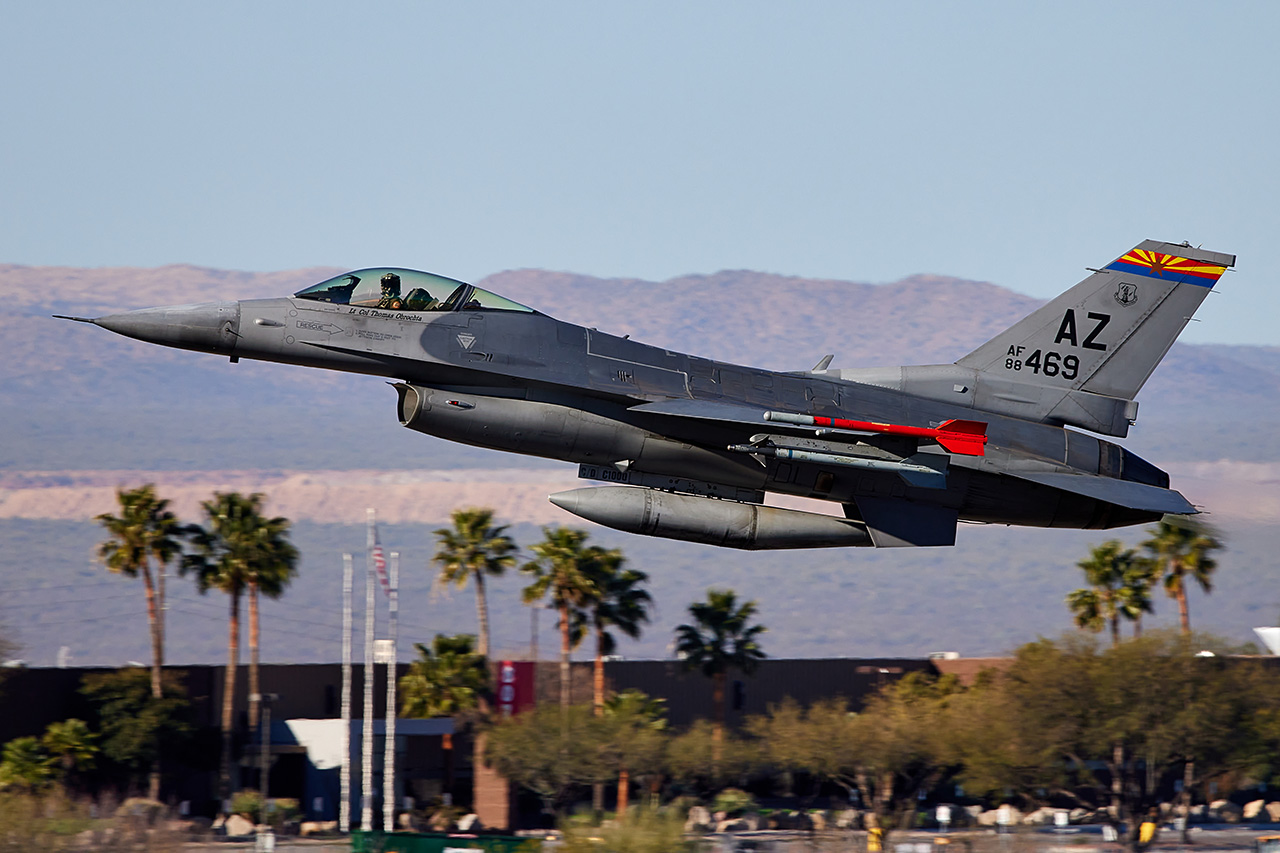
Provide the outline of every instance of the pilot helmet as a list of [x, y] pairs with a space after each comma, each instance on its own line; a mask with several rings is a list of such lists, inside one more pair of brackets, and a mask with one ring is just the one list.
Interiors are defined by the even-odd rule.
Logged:
[[393, 295], [398, 296], [400, 293], [400, 278], [396, 273], [388, 272], [381, 277], [381, 288], [383, 295]]

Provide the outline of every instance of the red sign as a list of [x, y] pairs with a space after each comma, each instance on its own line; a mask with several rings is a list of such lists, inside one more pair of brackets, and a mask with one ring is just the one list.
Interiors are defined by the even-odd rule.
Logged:
[[501, 661], [499, 667], [497, 697], [498, 712], [505, 717], [511, 716], [533, 707], [535, 703], [535, 663], [531, 661]]

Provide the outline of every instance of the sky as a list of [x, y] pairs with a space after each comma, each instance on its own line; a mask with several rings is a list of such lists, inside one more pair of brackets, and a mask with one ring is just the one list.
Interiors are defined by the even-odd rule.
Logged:
[[150, 267], [178, 263], [255, 272], [310, 267], [408, 266], [471, 281], [505, 269], [536, 268], [651, 280], [731, 269], [880, 283], [923, 272], [989, 281], [1029, 295], [1051, 297], [1147, 238], [1200, 245], [1240, 257], [1182, 337], [1193, 342], [1280, 345], [1280, 294], [1261, 265], [1279, 225], [1280, 3], [756, 2], [324, 2], [0, 2], [0, 264]]

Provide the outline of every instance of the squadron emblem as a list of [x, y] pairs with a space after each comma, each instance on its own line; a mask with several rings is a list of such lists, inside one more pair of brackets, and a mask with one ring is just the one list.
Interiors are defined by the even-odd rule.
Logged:
[[1136, 303], [1138, 299], [1137, 285], [1125, 282], [1119, 285], [1114, 295], [1114, 300], [1123, 306], [1128, 307]]

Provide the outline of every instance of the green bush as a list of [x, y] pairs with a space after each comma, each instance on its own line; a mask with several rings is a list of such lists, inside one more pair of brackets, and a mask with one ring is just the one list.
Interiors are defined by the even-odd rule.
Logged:
[[234, 793], [231, 800], [231, 813], [240, 814], [256, 823], [261, 823], [264, 802], [259, 790], [246, 789]]
[[292, 798], [273, 798], [270, 803], [269, 810], [269, 816], [273, 825], [279, 826], [298, 819], [302, 814], [298, 799]]
[[756, 801], [752, 795], [742, 790], [734, 788], [726, 788], [719, 792], [715, 797], [712, 808], [712, 812], [723, 812], [728, 816], [735, 816], [754, 811], [756, 807]]

